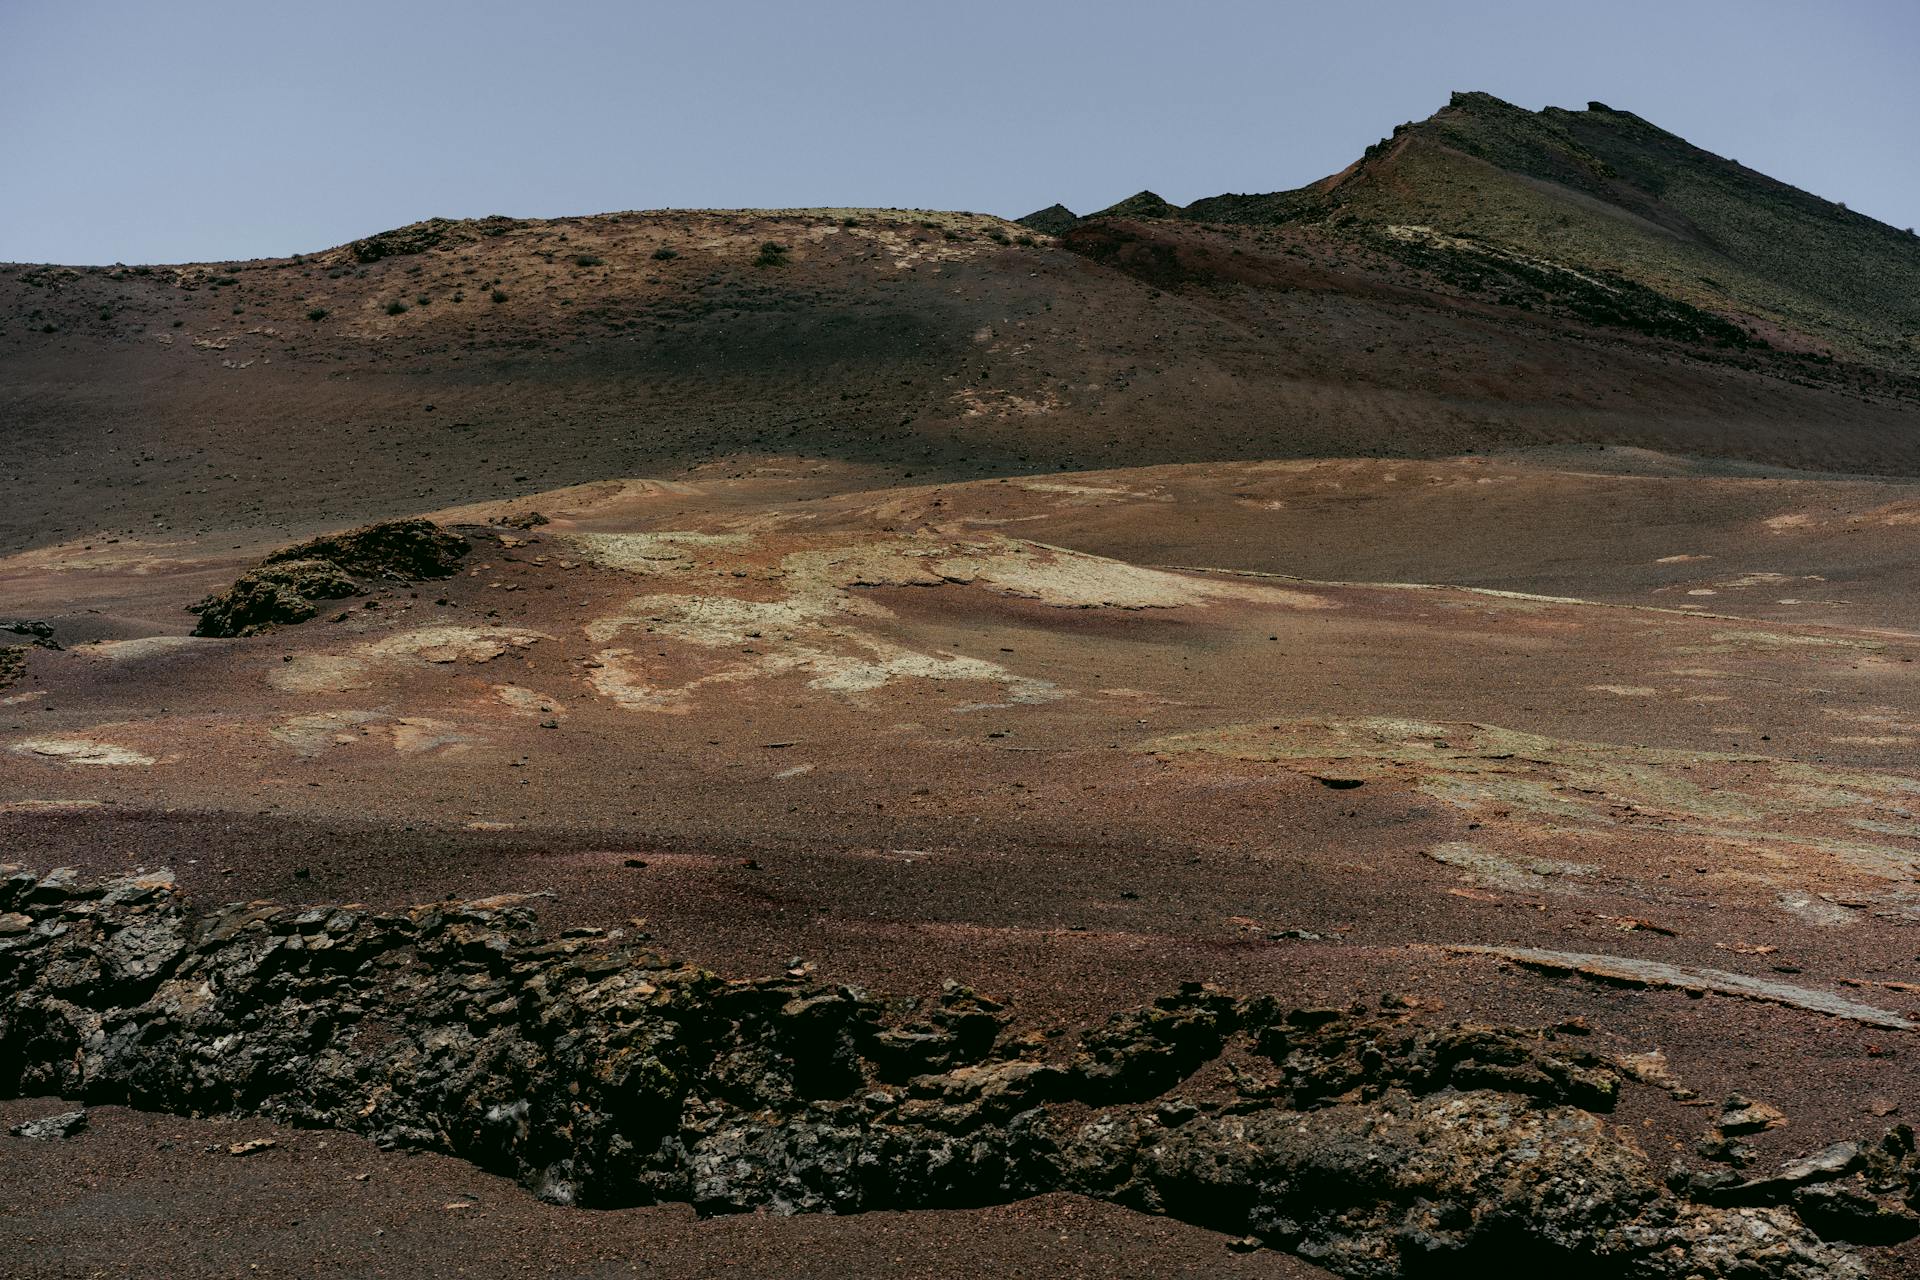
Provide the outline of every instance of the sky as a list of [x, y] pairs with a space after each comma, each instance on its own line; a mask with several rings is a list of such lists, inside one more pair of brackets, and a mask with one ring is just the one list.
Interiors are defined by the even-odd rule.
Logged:
[[659, 207], [889, 206], [963, 209], [1015, 217], [1057, 201], [1086, 213], [1147, 187], [1178, 203], [1214, 193], [1290, 189], [1342, 168], [1398, 123], [1431, 115], [1454, 90], [1481, 89], [1528, 108], [1599, 101], [1640, 114], [1706, 148], [1902, 228], [1920, 223], [1920, 0], [1394, 1], [1191, 0], [986, 3], [531, 0], [234, 1], [0, 0], [0, 261], [86, 263], [224, 260], [312, 251], [429, 216], [549, 216]]

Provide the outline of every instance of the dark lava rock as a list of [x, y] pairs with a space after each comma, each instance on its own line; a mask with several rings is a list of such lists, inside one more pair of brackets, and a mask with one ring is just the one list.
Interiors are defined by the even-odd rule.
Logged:
[[319, 611], [316, 601], [362, 594], [362, 587], [336, 565], [327, 560], [294, 560], [261, 566], [242, 575], [226, 592], [208, 597], [192, 608], [200, 617], [193, 634], [206, 637], [233, 637], [259, 634], [310, 619]]
[[353, 242], [346, 247], [356, 262], [369, 263], [391, 257], [418, 254], [445, 244], [471, 243], [481, 238], [501, 235], [521, 224], [517, 220], [496, 215], [479, 219], [450, 219], [435, 217], [384, 232]]
[[1869, 1194], [1856, 1187], [1844, 1185], [1816, 1185], [1800, 1189], [1794, 1195], [1792, 1203], [1799, 1216], [1815, 1231], [1824, 1238], [1870, 1245], [1882, 1245], [1898, 1243], [1920, 1234], [1920, 1217], [1900, 1201]]
[[[69, 1096], [200, 1114], [246, 1115], [365, 1134], [384, 1146], [442, 1150], [517, 1179], [549, 1200], [595, 1207], [680, 1200], [707, 1212], [845, 1212], [975, 1206], [1065, 1190], [1168, 1215], [1298, 1253], [1348, 1277], [1495, 1273], [1525, 1264], [1604, 1275], [1849, 1280], [1864, 1274], [1851, 1250], [1823, 1242], [1793, 1207], [1870, 1234], [1915, 1183], [1911, 1131], [1897, 1130], [1871, 1152], [1819, 1160], [1819, 1177], [1853, 1169], [1846, 1187], [1881, 1206], [1873, 1211], [1800, 1181], [1789, 1204], [1713, 1205], [1669, 1188], [1605, 1118], [1620, 1077], [1605, 1061], [1536, 1030], [1468, 1025], [1416, 1026], [1411, 1012], [1290, 1008], [1197, 984], [1084, 1032], [1067, 1058], [1049, 1059], [1050, 1035], [1005, 1036], [998, 1002], [954, 986], [924, 1015], [857, 990], [788, 977], [729, 981], [600, 929], [543, 936], [525, 897], [438, 903], [400, 911], [255, 902], [191, 911], [164, 874], [100, 882], [0, 866], [0, 913], [27, 922], [0, 934], [0, 1094]], [[1239, 1063], [1269, 1064], [1277, 1074], [1263, 1089], [1241, 1088]]]
[[12, 1135], [33, 1140], [58, 1140], [75, 1136], [87, 1127], [88, 1115], [85, 1110], [74, 1110], [67, 1112], [39, 1118], [14, 1125], [8, 1130]]
[[411, 581], [446, 577], [453, 573], [469, 548], [464, 540], [421, 518], [386, 522], [326, 536], [277, 551], [242, 576], [227, 591], [206, 597], [190, 609], [201, 616], [193, 634], [208, 637], [250, 636], [308, 620], [319, 612], [318, 601], [365, 594], [364, 581]]
[[1732, 1094], [1724, 1101], [1715, 1127], [1720, 1134], [1734, 1137], [1755, 1134], [1786, 1123], [1786, 1117], [1771, 1105], [1751, 1101], [1738, 1094]]
[[63, 648], [55, 638], [55, 629], [51, 624], [40, 620], [22, 620], [0, 625], [0, 631], [30, 638], [31, 642], [36, 646], [58, 651]]
[[382, 522], [310, 540], [275, 552], [262, 561], [263, 566], [296, 561], [327, 561], [355, 577], [384, 578], [406, 581], [437, 579], [452, 575], [468, 549], [467, 542], [427, 520], [418, 518]]

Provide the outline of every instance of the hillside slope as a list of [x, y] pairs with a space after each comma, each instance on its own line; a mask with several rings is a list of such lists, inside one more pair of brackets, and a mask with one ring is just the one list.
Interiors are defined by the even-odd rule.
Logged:
[[1911, 372], [1920, 370], [1920, 239], [1697, 147], [1630, 112], [1595, 102], [1582, 112], [1551, 107], [1532, 113], [1483, 93], [1460, 93], [1430, 119], [1401, 126], [1347, 170], [1305, 188], [1261, 196], [1219, 196], [1161, 214], [1203, 221], [1269, 223], [1308, 219], [1396, 240], [1454, 259], [1456, 273], [1473, 276], [1510, 269], [1513, 255], [1622, 280], [1725, 319], [1750, 338], [1780, 348]]
[[[299, 531], [620, 476], [842, 464], [874, 483], [1250, 458], [1424, 456], [1568, 443], [1618, 444], [1800, 468], [1920, 474], [1920, 388], [1898, 345], [1905, 264], [1920, 253], [1864, 219], [1801, 209], [1811, 199], [1756, 178], [1716, 204], [1675, 178], [1662, 204], [1628, 218], [1629, 183], [1608, 199], [1547, 176], [1564, 158], [1540, 138], [1670, 138], [1618, 112], [1537, 118], [1477, 96], [1408, 131], [1336, 181], [1282, 197], [1224, 198], [1181, 211], [1144, 195], [1091, 220], [1052, 210], [1059, 238], [992, 217], [896, 210], [662, 211], [543, 220], [432, 220], [300, 258], [171, 267], [0, 267], [0, 550], [150, 533]], [[1780, 262], [1753, 249], [1729, 266], [1737, 213], [1757, 244], [1788, 223], [1809, 237], [1835, 226], [1836, 266], [1786, 236]], [[1679, 276], [1712, 258], [1715, 287]], [[1618, 144], [1608, 165], [1623, 175], [1639, 162]]]

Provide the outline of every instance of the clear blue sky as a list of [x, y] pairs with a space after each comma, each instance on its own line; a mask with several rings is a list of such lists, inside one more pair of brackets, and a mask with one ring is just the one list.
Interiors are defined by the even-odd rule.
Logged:
[[670, 206], [894, 205], [969, 209], [1015, 216], [1060, 199], [1082, 213], [1149, 186], [1170, 199], [1293, 187], [1341, 168], [1398, 122], [1431, 115], [1454, 89], [1482, 89], [1531, 108], [1604, 100], [1768, 173], [1902, 227], [1920, 222], [1920, 0], [1585, 0], [1260, 3], [1220, 0], [975, 3], [845, 0], [775, 3], [537, 2], [0, 0], [0, 261], [196, 261], [311, 251], [426, 216], [549, 215]]

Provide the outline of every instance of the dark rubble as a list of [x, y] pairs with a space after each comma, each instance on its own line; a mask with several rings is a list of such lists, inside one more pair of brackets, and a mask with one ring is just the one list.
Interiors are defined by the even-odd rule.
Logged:
[[207, 596], [189, 609], [200, 616], [193, 634], [204, 637], [226, 638], [255, 635], [309, 620], [319, 612], [319, 602], [366, 594], [366, 582], [408, 582], [450, 577], [469, 548], [465, 540], [422, 518], [382, 522], [318, 538], [276, 551], [241, 576], [225, 591]]

